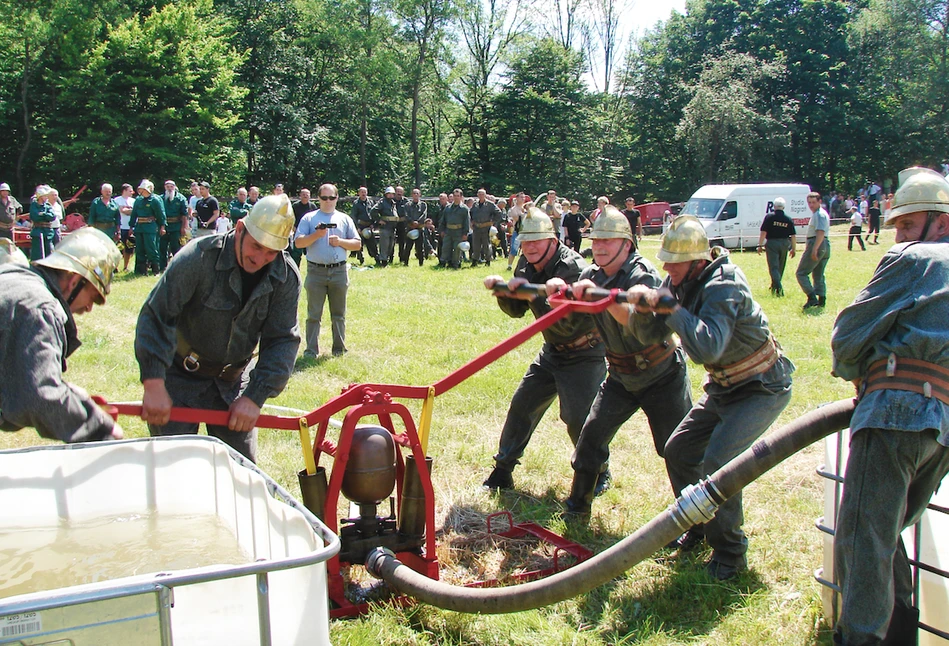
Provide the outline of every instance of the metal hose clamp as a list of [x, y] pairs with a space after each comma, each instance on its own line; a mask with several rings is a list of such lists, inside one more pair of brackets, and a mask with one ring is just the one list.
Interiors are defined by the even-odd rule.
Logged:
[[683, 531], [687, 531], [692, 527], [710, 521], [715, 515], [720, 505], [716, 500], [720, 500], [724, 502], [723, 497], [710, 479], [703, 479], [697, 484], [688, 486], [682, 490], [681, 494], [669, 508], [677, 524]]

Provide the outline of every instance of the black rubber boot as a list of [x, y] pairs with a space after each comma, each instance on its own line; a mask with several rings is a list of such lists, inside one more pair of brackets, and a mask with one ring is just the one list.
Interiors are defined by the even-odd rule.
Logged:
[[606, 470], [598, 474], [594, 490], [594, 497], [598, 497], [610, 489], [612, 481], [612, 477], [608, 468]]
[[490, 490], [508, 490], [513, 489], [514, 485], [513, 479], [511, 471], [500, 467], [495, 467], [487, 479], [483, 482], [483, 486]]
[[592, 508], [592, 503], [594, 496], [594, 491], [599, 474], [587, 472], [575, 471], [570, 496], [565, 502], [566, 514], [576, 517], [585, 517], [590, 515]]

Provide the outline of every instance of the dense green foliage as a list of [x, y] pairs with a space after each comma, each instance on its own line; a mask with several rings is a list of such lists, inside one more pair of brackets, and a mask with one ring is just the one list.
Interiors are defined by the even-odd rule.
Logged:
[[69, 193], [80, 185], [139, 180], [141, 176], [210, 179], [226, 193], [239, 184], [286, 184], [289, 190], [332, 180], [348, 192], [365, 183], [374, 194], [390, 182], [421, 186], [427, 195], [459, 185], [468, 191], [483, 186], [496, 193], [556, 187], [561, 194], [587, 201], [600, 194], [679, 200], [709, 181], [804, 181], [821, 190], [854, 190], [868, 179], [885, 182], [908, 164], [937, 165], [949, 155], [949, 0], [689, 0], [685, 15], [674, 13], [623, 50], [615, 40], [617, 7], [592, 0], [211, 0], [158, 1], [0, 0], [0, 177], [24, 198], [38, 182], [52, 182]]

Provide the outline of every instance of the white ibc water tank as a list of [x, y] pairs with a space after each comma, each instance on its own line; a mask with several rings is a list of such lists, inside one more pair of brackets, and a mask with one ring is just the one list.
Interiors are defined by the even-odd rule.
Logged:
[[[949, 569], [949, 479], [946, 478], [930, 502], [930, 508], [923, 515], [918, 524], [904, 531], [902, 537], [908, 558], [921, 564], [913, 567], [914, 581], [918, 581], [914, 602], [920, 611], [920, 624], [949, 635], [949, 578], [926, 568], [932, 568], [946, 574]], [[815, 573], [822, 586], [823, 614], [829, 623], [835, 623], [838, 614], [839, 594], [832, 588], [838, 584], [834, 571], [833, 532], [843, 488], [841, 480], [846, 471], [846, 462], [849, 452], [850, 430], [846, 429], [825, 439], [825, 462], [818, 472], [826, 478], [824, 488], [824, 515], [817, 523], [823, 537], [823, 566]], [[919, 631], [919, 646], [946, 646], [948, 641], [922, 627]]]

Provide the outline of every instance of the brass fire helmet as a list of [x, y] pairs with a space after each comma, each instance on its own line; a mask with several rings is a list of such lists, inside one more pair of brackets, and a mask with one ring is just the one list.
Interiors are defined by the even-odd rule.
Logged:
[[71, 272], [84, 278], [95, 288], [98, 294], [96, 301], [100, 305], [105, 303], [105, 298], [110, 292], [113, 275], [117, 270], [121, 254], [112, 239], [101, 231], [92, 227], [84, 227], [65, 236], [60, 244], [45, 258], [35, 261], [35, 264]]
[[387, 498], [395, 488], [396, 468], [395, 444], [389, 431], [382, 427], [371, 425], [357, 425], [353, 433], [352, 443], [342, 483], [341, 491], [346, 498], [354, 502], [364, 504], [375, 504]]
[[258, 243], [272, 250], [281, 251], [287, 247], [289, 237], [293, 229], [295, 221], [290, 200], [286, 194], [268, 196], [260, 199], [253, 207], [250, 213], [242, 220], [247, 231]]
[[518, 237], [522, 241], [530, 241], [548, 239], [555, 239], [557, 237], [550, 219], [543, 211], [535, 207], [531, 207], [528, 211], [522, 218], [520, 231]]
[[949, 181], [940, 174], [928, 168], [912, 167], [899, 172], [899, 179], [900, 186], [894, 196], [891, 210], [885, 220], [885, 225], [892, 225], [895, 219], [903, 215], [919, 212], [938, 212], [949, 213]]
[[708, 238], [704, 226], [696, 217], [689, 215], [680, 215], [673, 220], [667, 232], [663, 235], [660, 249], [656, 257], [662, 262], [676, 263], [698, 260], [712, 260]]
[[628, 219], [619, 210], [612, 206], [606, 206], [599, 215], [594, 222], [590, 236], [591, 239], [623, 239], [633, 241], [632, 231]]

